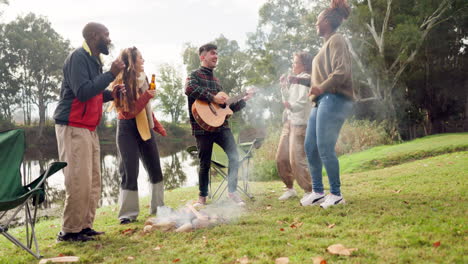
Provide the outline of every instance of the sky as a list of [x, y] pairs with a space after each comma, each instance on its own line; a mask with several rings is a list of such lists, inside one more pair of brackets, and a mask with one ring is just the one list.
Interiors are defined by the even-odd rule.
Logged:
[[30, 12], [47, 17], [56, 31], [66, 39], [70, 40], [73, 47], [79, 47], [83, 41], [81, 33], [82, 29], [86, 23], [92, 21], [104, 24], [109, 30], [111, 39], [115, 47], [111, 53], [109, 59], [117, 57], [119, 51], [126, 47], [136, 46], [142, 53], [145, 60], [145, 70], [148, 75], [155, 72], [160, 64], [167, 63], [181, 67], [183, 47], [186, 42], [199, 46], [213, 40], [222, 34], [230, 40], [237, 40], [241, 47], [245, 47], [246, 33], [255, 31], [258, 20], [258, 10], [265, 0], [113, 0], [9, 0], [10, 4], [4, 8], [3, 22], [8, 22], [14, 19], [19, 15], [25, 15]]
[[[248, 32], [255, 32], [258, 21], [258, 10], [267, 0], [114, 0], [9, 0], [9, 6], [2, 6], [3, 15], [0, 21], [6, 23], [32, 12], [38, 15], [45, 16], [50, 21], [52, 26], [64, 39], [68, 39], [74, 48], [81, 46], [83, 42], [82, 31], [85, 24], [92, 21], [102, 23], [109, 29], [110, 35], [114, 48], [105, 60], [108, 64], [117, 57], [121, 49], [134, 46], [140, 50], [145, 60], [145, 71], [147, 75], [156, 73], [161, 64], [166, 63], [176, 66], [183, 76], [185, 75], [182, 58], [184, 44], [189, 42], [196, 46], [200, 46], [217, 38], [222, 34], [230, 40], [236, 40], [240, 46], [244, 48]], [[47, 111], [47, 116], [52, 116], [56, 104], [50, 104]]]

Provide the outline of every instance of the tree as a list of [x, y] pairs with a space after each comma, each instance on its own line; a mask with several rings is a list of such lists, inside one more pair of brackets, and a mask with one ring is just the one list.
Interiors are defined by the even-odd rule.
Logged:
[[6, 48], [7, 43], [4, 36], [4, 25], [0, 25], [0, 120], [5, 121], [9, 124], [12, 120], [12, 115], [14, 111], [16, 106], [19, 102], [18, 92], [16, 80], [12, 74], [12, 70], [14, 72], [16, 68], [15, 60], [16, 61], [15, 56], [9, 53]]
[[300, 51], [308, 51], [314, 56], [322, 44], [316, 33], [315, 26], [315, 22], [318, 15], [323, 8], [322, 2], [307, 0], [269, 0], [259, 10], [259, 20], [256, 31], [257, 32], [249, 34], [247, 43], [248, 47], [247, 53], [249, 62], [246, 71], [246, 85], [253, 85], [259, 87], [259, 95], [255, 102], [255, 110], [250, 113], [255, 120], [260, 120], [265, 116], [270, 116], [269, 121], [275, 124], [280, 124], [281, 114], [284, 109], [280, 101], [279, 83], [278, 81], [281, 75], [290, 71], [292, 58], [294, 53]]
[[65, 59], [71, 49], [68, 41], [63, 39], [52, 27], [49, 21], [43, 17], [39, 17], [32, 13], [23, 17], [19, 17], [5, 26], [5, 36], [8, 41], [6, 49], [10, 53], [18, 58], [17, 67], [12, 73], [16, 78], [21, 89], [22, 102], [21, 102], [24, 113], [25, 124], [31, 124], [31, 120], [32, 104], [37, 107], [39, 114], [39, 134], [41, 137], [46, 117], [46, 111], [48, 104], [55, 100], [58, 94], [62, 76], [61, 70]]
[[160, 69], [160, 74], [158, 77], [158, 81], [162, 90], [157, 96], [158, 105], [160, 106], [163, 113], [170, 116], [172, 123], [178, 123], [181, 118], [184, 118], [185, 113], [186, 101], [184, 93], [184, 86], [182, 80], [181, 74], [172, 66], [165, 63]]
[[[389, 120], [390, 128], [398, 132], [400, 110], [405, 108], [402, 104], [405, 100], [405, 92], [407, 88], [402, 80], [402, 76], [412, 64], [432, 30], [452, 15], [446, 11], [450, 10], [451, 0], [433, 1], [422, 1], [418, 2], [405, 0], [367, 1], [355, 0], [354, 16], [348, 26], [351, 41], [348, 43], [359, 73], [354, 75], [358, 80], [356, 87], [358, 101], [363, 102], [376, 99], [382, 103], [381, 109], [385, 109], [381, 118]], [[358, 55], [366, 53], [366, 56]]]

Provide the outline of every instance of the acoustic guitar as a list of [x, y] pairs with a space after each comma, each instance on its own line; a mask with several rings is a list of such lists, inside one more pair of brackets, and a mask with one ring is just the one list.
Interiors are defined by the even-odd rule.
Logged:
[[246, 95], [249, 93], [253, 93], [256, 92], [252, 89], [248, 91], [244, 91], [243, 93], [233, 97], [229, 97], [226, 93], [220, 92], [216, 95], [221, 95], [227, 98], [226, 104], [222, 105], [217, 104], [213, 102], [208, 102], [197, 99], [192, 105], [191, 110], [194, 118], [201, 128], [207, 131], [212, 132], [224, 124], [225, 120], [231, 116], [233, 112], [229, 106], [239, 101]]

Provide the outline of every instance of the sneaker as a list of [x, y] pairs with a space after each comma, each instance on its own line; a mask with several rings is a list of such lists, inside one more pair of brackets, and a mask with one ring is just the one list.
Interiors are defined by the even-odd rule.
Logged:
[[297, 193], [295, 189], [291, 188], [292, 189], [289, 189], [278, 198], [280, 200], [286, 200], [290, 198], [298, 196], [297, 195]]
[[80, 233], [70, 233], [62, 232], [62, 231], [58, 233], [57, 238], [57, 242], [67, 241], [68, 242], [85, 242], [93, 240], [95, 238], [84, 235], [79, 232]]
[[105, 232], [100, 232], [90, 228], [86, 228], [82, 230], [79, 233], [83, 235], [90, 236], [96, 236], [105, 234]]
[[228, 193], [228, 198], [239, 206], [244, 206], [245, 204], [245, 203], [236, 192], [232, 192], [234, 193]]
[[131, 219], [127, 218], [123, 218], [121, 219], [120, 220], [120, 224], [122, 225], [129, 224], [136, 221], [136, 220]]
[[327, 207], [333, 206], [339, 204], [345, 204], [345, 201], [343, 197], [342, 196], [338, 196], [333, 194], [328, 194], [326, 197], [324, 202], [320, 204], [320, 207], [324, 209], [329, 208]]
[[313, 193], [311, 192], [306, 192], [306, 194], [305, 192], [303, 196], [300, 200], [301, 204], [306, 198], [307, 197], [311, 194]]
[[325, 196], [326, 195], [313, 192], [307, 196], [302, 199], [301, 200], [300, 204], [303, 206], [309, 206], [318, 205], [325, 200]]
[[198, 207], [206, 205], [206, 202], [207, 198], [203, 196], [199, 196], [198, 201], [192, 205], [194, 206], [192, 207]]

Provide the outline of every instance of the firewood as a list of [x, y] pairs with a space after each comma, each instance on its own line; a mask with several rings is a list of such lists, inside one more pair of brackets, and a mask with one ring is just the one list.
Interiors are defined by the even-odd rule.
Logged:
[[188, 232], [192, 231], [193, 227], [191, 223], [187, 223], [183, 225], [176, 229], [175, 232]]

